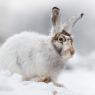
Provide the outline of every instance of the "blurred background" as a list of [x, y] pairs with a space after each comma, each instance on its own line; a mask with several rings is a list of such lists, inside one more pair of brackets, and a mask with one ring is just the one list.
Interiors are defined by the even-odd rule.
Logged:
[[[77, 66], [79, 63], [79, 66], [85, 67], [85, 64], [89, 69], [95, 68], [95, 66], [93, 67], [95, 60], [95, 1], [93, 0], [0, 0], [0, 44], [4, 43], [7, 38], [15, 34], [23, 31], [35, 31], [43, 34], [48, 35], [51, 28], [51, 10], [53, 6], [57, 6], [61, 9], [62, 19], [64, 23], [68, 18], [69, 18], [74, 15], [78, 14], [83, 13], [85, 14], [82, 20], [78, 22], [76, 26], [73, 28], [72, 33], [74, 36], [75, 41], [76, 53], [74, 57], [70, 61], [71, 64], [69, 66], [74, 64], [74, 67], [77, 62]], [[69, 68], [68, 66], [67, 68]]]

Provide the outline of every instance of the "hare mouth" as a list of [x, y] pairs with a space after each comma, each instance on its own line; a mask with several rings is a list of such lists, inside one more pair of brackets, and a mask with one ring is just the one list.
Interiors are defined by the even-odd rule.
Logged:
[[72, 48], [68, 49], [64, 51], [64, 55], [68, 56], [67, 55], [73, 56], [75, 52], [74, 49], [70, 49]]

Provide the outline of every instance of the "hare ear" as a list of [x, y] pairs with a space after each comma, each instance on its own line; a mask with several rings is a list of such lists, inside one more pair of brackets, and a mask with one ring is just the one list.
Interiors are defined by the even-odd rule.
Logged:
[[68, 20], [68, 21], [63, 24], [63, 26], [64, 30], [70, 32], [73, 27], [74, 27], [77, 22], [78, 21], [82, 18], [84, 14], [82, 13], [81, 12], [80, 16], [78, 16], [74, 17], [74, 16]]
[[52, 22], [52, 31], [53, 33], [58, 32], [60, 31], [61, 25], [60, 10], [58, 7], [53, 7], [52, 10], [52, 16], [51, 14], [52, 18], [51, 16]]

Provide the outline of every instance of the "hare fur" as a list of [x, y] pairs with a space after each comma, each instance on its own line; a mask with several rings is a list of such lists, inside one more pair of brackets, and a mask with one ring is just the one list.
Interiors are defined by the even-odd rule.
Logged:
[[[55, 7], [52, 10], [52, 21], [53, 27], [52, 25], [51, 33], [49, 36], [40, 34], [39, 33], [31, 32], [23, 32], [15, 35], [9, 38], [0, 48], [0, 70], [9, 70], [12, 72], [18, 73], [22, 75], [24, 79], [29, 79], [42, 82], [48, 82], [52, 81], [55, 85], [60, 86], [62, 86], [61, 85], [57, 83], [57, 78], [59, 74], [63, 69], [65, 61], [66, 61], [70, 58], [71, 58], [74, 53], [75, 50], [74, 49], [73, 41], [71, 42], [70, 38], [73, 40], [73, 39], [69, 33], [67, 32], [69, 31], [65, 32], [63, 31], [63, 27], [61, 27], [60, 16], [59, 8]], [[57, 34], [59, 35], [56, 35]], [[67, 35], [68, 34], [70, 35]]]

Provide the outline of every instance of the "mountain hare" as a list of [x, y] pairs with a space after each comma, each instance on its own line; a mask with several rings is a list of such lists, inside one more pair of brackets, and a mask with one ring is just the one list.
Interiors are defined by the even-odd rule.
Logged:
[[0, 70], [9, 70], [12, 72], [18, 73], [22, 75], [24, 79], [29, 79], [41, 82], [52, 82], [57, 86], [63, 86], [60, 84], [56, 82], [58, 81], [56, 81], [59, 74], [62, 70], [64, 66], [65, 61], [72, 57], [74, 54], [75, 50], [74, 48], [72, 35], [70, 33], [71, 29], [77, 21], [81, 18], [82, 18], [83, 14], [82, 14], [78, 17], [74, 17], [67, 21], [66, 23], [62, 24], [60, 19], [60, 9], [56, 7], [53, 7], [52, 10], [52, 25], [51, 34], [48, 36], [40, 34], [33, 32], [22, 32], [24, 33], [17, 34], [11, 37], [1, 46], [0, 51]]

